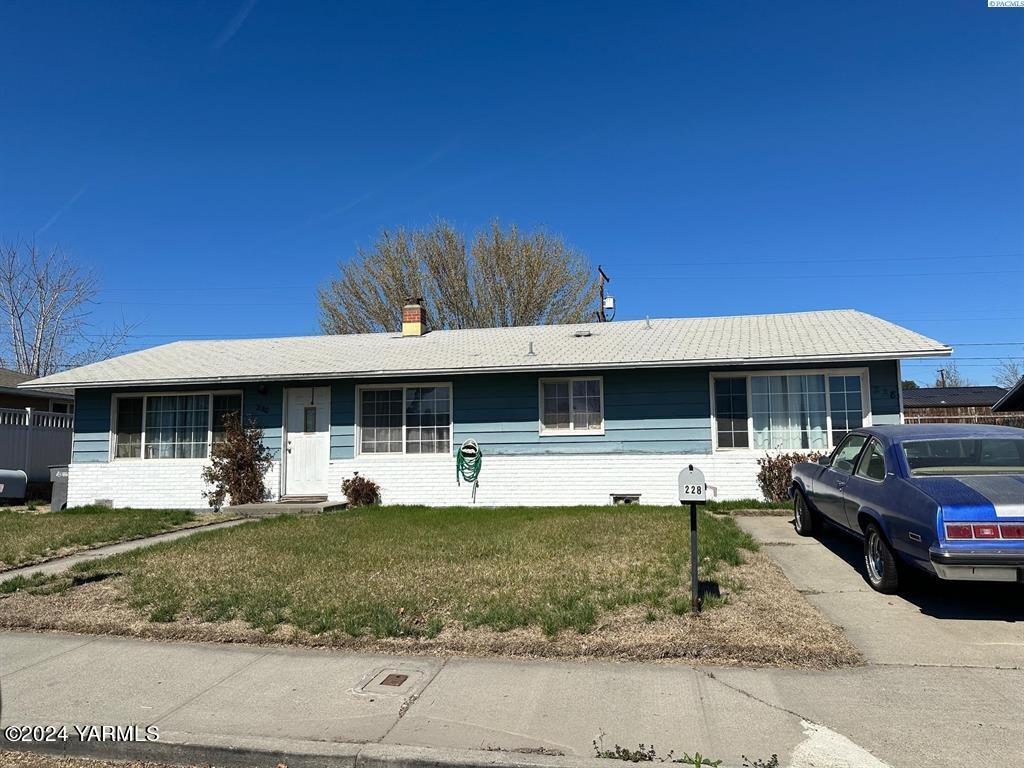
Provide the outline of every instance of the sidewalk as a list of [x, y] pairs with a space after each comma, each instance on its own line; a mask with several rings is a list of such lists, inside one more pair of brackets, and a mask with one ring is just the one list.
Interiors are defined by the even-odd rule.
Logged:
[[[782, 766], [876, 768], [883, 765], [946, 766], [967, 752], [979, 764], [1011, 764], [1010, 754], [1024, 754], [1020, 725], [1024, 672], [1013, 670], [872, 666], [827, 672], [764, 669], [695, 668], [676, 664], [580, 663], [365, 655], [315, 650], [171, 643], [54, 634], [0, 633], [0, 683], [3, 695], [2, 725], [156, 724], [161, 740], [151, 745], [80, 744], [89, 754], [232, 765], [367, 765], [410, 766], [533, 765], [562, 766], [591, 764], [593, 740], [604, 734], [604, 747], [654, 745], [660, 754], [699, 751], [730, 766], [742, 765], [741, 755], [765, 759], [778, 752]], [[940, 722], [948, 738], [934, 738]]]
[[83, 550], [67, 556], [54, 558], [38, 564], [25, 566], [0, 572], [0, 583], [21, 576], [27, 577], [37, 573], [52, 575], [62, 573], [79, 563], [186, 537], [199, 533], [233, 526], [248, 522], [249, 519], [242, 518], [178, 529], [164, 533]]

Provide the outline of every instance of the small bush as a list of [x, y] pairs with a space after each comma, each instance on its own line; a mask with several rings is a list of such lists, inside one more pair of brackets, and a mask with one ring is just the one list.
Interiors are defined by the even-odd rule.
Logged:
[[341, 490], [345, 495], [350, 506], [355, 507], [376, 505], [380, 503], [380, 488], [375, 482], [365, 477], [361, 477], [357, 473], [342, 482]]
[[793, 453], [781, 454], [774, 456], [768, 455], [758, 460], [759, 469], [757, 479], [762, 492], [767, 500], [773, 502], [785, 503], [788, 499], [788, 491], [792, 483], [791, 470], [795, 464], [803, 462], [815, 462], [824, 453], [816, 452], [809, 453]]
[[257, 503], [265, 500], [267, 493], [264, 483], [264, 476], [273, 464], [270, 452], [263, 443], [263, 432], [253, 420], [248, 424], [243, 424], [239, 413], [231, 412], [224, 417], [225, 436], [223, 441], [214, 445], [211, 452], [211, 465], [203, 469], [203, 479], [206, 484], [213, 486], [212, 490], [202, 492], [213, 508], [221, 508], [229, 497], [232, 505]]

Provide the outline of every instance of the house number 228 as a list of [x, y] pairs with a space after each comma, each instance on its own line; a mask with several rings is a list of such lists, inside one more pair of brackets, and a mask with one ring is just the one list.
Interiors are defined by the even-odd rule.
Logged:
[[684, 495], [702, 495], [704, 490], [703, 485], [684, 485], [683, 489]]

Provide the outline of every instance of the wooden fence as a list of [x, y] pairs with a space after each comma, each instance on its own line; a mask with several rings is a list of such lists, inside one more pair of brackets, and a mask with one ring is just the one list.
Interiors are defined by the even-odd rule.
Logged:
[[69, 463], [71, 458], [73, 415], [28, 409], [18, 409], [0, 408], [0, 469], [24, 469], [30, 481], [49, 481], [49, 465], [64, 465]]

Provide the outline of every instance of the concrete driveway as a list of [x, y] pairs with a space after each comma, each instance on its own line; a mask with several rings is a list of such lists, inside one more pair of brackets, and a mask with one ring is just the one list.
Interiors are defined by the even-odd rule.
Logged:
[[[773, 517], [739, 518], [738, 524], [761, 542], [765, 552], [777, 562], [794, 585], [827, 617], [844, 629], [869, 663], [1005, 669], [1021, 669], [1024, 664], [1024, 586], [1001, 584], [939, 582], [924, 575], [911, 578], [899, 595], [883, 595], [872, 590], [864, 580], [861, 543], [835, 530], [826, 530], [817, 538], [798, 537], [789, 518]], [[1024, 718], [1024, 694], [1019, 706]]]

